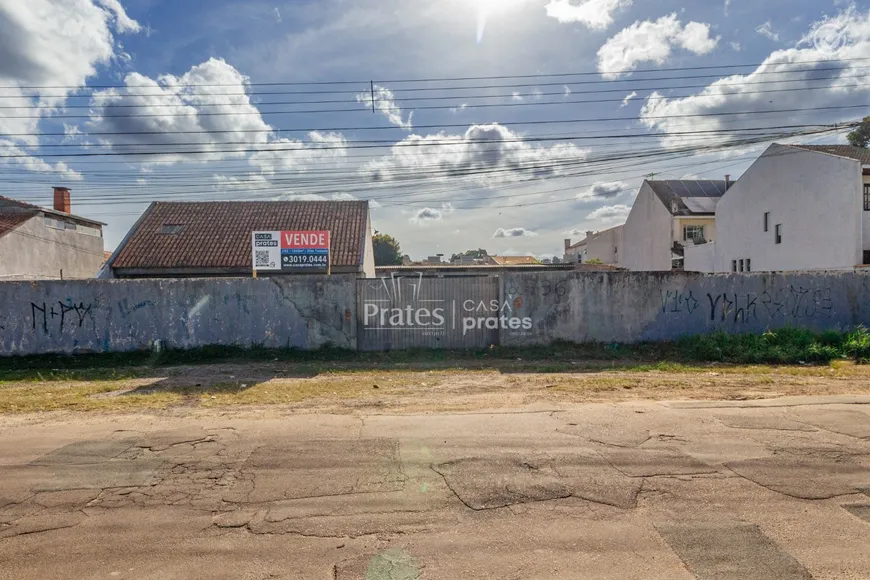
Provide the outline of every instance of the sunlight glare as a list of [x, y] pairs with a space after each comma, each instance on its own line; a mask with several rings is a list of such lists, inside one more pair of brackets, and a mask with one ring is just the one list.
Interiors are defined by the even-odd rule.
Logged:
[[477, 9], [478, 16], [477, 35], [477, 41], [479, 45], [482, 42], [488, 19], [490, 15], [501, 12], [502, 13], [526, 0], [467, 0], [467, 2]]

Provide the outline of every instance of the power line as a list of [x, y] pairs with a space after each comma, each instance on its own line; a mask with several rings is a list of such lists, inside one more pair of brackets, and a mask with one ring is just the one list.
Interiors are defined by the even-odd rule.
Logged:
[[[666, 67], [651, 69], [626, 69], [615, 71], [588, 71], [568, 73], [543, 73], [519, 75], [506, 75], [428, 78], [416, 79], [401, 79], [330, 81], [284, 81], [260, 83], [245, 82], [246, 86], [319, 86], [342, 85], [363, 85], [372, 82], [383, 84], [402, 84], [444, 82], [458, 82], [478, 80], [493, 80], [560, 77], [632, 74], [640, 74], [650, 72], [665, 72], [728, 69], [759, 67], [768, 63], [764, 62], [729, 65], [716, 65], [689, 67]], [[787, 63], [769, 63], [773, 66], [815, 64], [831, 62], [850, 62], [870, 60], [867, 56], [866, 57], [844, 58], [798, 61]], [[35, 90], [52, 88], [63, 89], [78, 89], [83, 87], [75, 85], [5, 85], [0, 88]], [[208, 87], [235, 86], [239, 83], [203, 83], [186, 85]], [[118, 84], [93, 85], [83, 88], [98, 89], [124, 88], [127, 86]]]
[[[95, 106], [114, 109], [147, 107], [151, 108], [176, 107], [199, 108], [203, 107], [232, 106], [306, 105], [339, 104], [348, 104], [350, 99], [341, 99], [256, 102], [251, 101], [222, 103], [218, 102], [196, 103], [185, 102], [165, 104], [145, 103], [123, 105], [112, 102], [82, 105], [64, 105], [63, 109], [93, 109]], [[557, 92], [539, 92], [481, 95], [449, 95], [418, 97], [401, 97], [401, 103], [412, 102], [446, 100], [466, 100], [504, 98], [512, 99], [517, 97], [528, 98], [536, 98], [546, 96], [566, 96], [565, 91]], [[842, 75], [806, 78], [735, 82], [728, 85], [730, 87], [834, 80], [867, 79], [868, 73], [851, 75]], [[623, 93], [627, 91], [652, 91], [706, 88], [708, 84], [693, 85], [626, 87], [614, 89], [574, 90], [567, 93], [575, 95], [609, 93]], [[171, 99], [178, 99], [185, 96], [211, 97], [235, 96], [226, 93], [203, 95], [179, 95], [174, 93], [168, 94], [140, 95], [120, 92], [116, 97], [163, 97]], [[43, 110], [43, 106], [31, 103], [26, 105], [1, 105], [0, 109]], [[268, 94], [286, 96], [300, 93], [284, 92], [276, 92]], [[249, 93], [240, 93], [236, 96], [257, 96]], [[352, 109], [330, 110], [338, 112], [360, 110]], [[813, 73], [822, 70], [845, 70], [843, 69], [815, 69]], [[791, 71], [776, 72], [776, 74], [791, 74]], [[681, 77], [673, 77], [666, 80], [681, 80]], [[755, 94], [746, 90], [738, 94]], [[809, 87], [789, 90], [810, 90]], [[375, 103], [382, 101], [375, 96]], [[0, 98], [21, 98], [19, 97], [8, 97], [0, 96]], [[682, 98], [679, 96], [672, 96], [669, 98]], [[610, 101], [589, 101], [593, 102], [612, 102]], [[864, 70], [870, 67], [859, 67]], [[816, 89], [826, 87], [812, 87]], [[369, 105], [367, 100], [364, 105]]]

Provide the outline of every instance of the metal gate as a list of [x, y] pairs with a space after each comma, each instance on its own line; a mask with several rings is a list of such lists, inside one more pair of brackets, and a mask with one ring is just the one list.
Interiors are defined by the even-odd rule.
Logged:
[[358, 343], [360, 350], [375, 351], [426, 348], [470, 349], [487, 347], [498, 342], [499, 332], [499, 278], [483, 277], [428, 278], [421, 274], [394, 276], [357, 281]]

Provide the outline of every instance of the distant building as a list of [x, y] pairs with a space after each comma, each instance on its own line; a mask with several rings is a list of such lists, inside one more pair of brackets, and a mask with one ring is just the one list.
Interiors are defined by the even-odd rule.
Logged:
[[27, 279], [80, 279], [95, 278], [104, 260], [102, 222], [71, 214], [71, 190], [58, 186], [54, 191], [54, 203], [51, 209], [42, 207], [0, 196], [0, 280]]
[[716, 244], [687, 253], [687, 266], [700, 271], [727, 272], [852, 269], [870, 263], [870, 151], [845, 145], [788, 145], [774, 144], [769, 147], [746, 171], [716, 206], [716, 225], [718, 232]]
[[537, 265], [541, 263], [533, 256], [487, 256], [485, 264], [489, 265], [506, 266], [531, 265]]
[[600, 232], [587, 231], [584, 240], [572, 245], [570, 238], [565, 240], [565, 248], [564, 261], [572, 263], [587, 263], [591, 260], [597, 260], [606, 265], [620, 265], [620, 249], [623, 245], [624, 226], [620, 225]]
[[731, 186], [730, 179], [722, 181], [706, 180], [684, 180], [644, 181], [626, 221], [622, 235], [622, 246], [619, 252], [619, 265], [631, 271], [658, 271], [681, 270], [684, 266], [684, 249], [688, 246], [706, 243], [717, 239], [716, 206]]
[[329, 231], [331, 239], [330, 257], [332, 274], [355, 274], [360, 277], [375, 277], [375, 267], [369, 205], [367, 201], [267, 201], [263, 202], [154, 202], [139, 219], [108, 261], [101, 274], [105, 278], [212, 277], [250, 276], [252, 272], [251, 236], [253, 231]]

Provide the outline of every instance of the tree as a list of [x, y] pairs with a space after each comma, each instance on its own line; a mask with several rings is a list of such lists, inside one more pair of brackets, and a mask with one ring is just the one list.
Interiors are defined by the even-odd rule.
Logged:
[[858, 127], [847, 135], [847, 139], [852, 146], [866, 149], [870, 143], [870, 116], [864, 118]]
[[585, 262], [586, 264], [595, 265], [603, 265], [603, 261], [601, 259], [597, 258], [593, 258]]
[[373, 242], [375, 262], [376, 266], [394, 266], [403, 264], [401, 248], [399, 242], [393, 237], [387, 234], [376, 232], [373, 238]]

